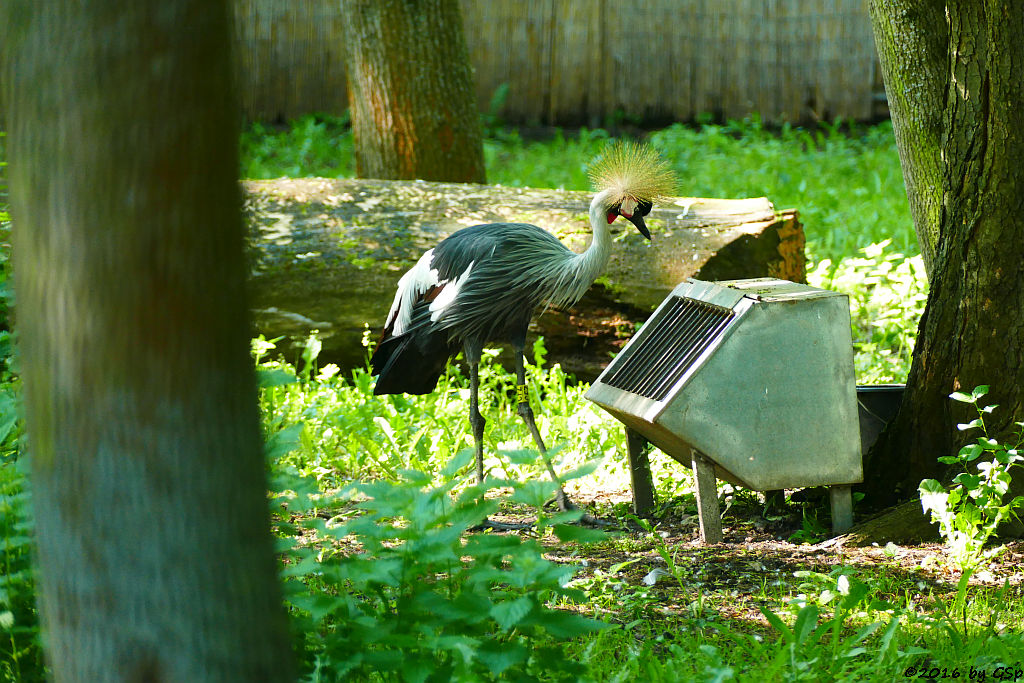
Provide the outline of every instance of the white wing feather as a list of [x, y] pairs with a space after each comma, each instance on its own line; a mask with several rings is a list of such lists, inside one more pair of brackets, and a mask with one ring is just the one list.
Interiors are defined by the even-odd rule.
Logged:
[[411, 321], [411, 314], [413, 306], [418, 298], [430, 288], [439, 284], [438, 271], [430, 267], [433, 256], [433, 248], [424, 253], [415, 265], [403, 275], [399, 281], [393, 304], [386, 319], [385, 328], [391, 327], [391, 336], [399, 336], [405, 332]]

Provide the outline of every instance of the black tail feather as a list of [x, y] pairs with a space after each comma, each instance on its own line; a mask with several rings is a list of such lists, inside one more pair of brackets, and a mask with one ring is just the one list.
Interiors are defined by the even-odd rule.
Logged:
[[381, 342], [371, 359], [372, 373], [378, 376], [374, 391], [374, 395], [403, 393], [414, 394], [427, 394], [434, 390], [448, 360], [452, 353], [452, 349], [440, 335], [430, 335], [426, 338], [421, 334], [410, 333], [396, 337], [391, 337]]

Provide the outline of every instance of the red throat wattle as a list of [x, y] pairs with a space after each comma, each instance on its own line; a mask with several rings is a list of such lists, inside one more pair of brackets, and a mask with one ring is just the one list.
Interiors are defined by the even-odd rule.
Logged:
[[614, 222], [617, 217], [618, 213], [617, 215], [615, 212], [608, 212], [606, 216], [608, 224], [610, 224]]

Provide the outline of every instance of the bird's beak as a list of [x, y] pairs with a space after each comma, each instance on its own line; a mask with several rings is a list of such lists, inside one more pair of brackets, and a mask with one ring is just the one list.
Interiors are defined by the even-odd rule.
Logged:
[[642, 215], [636, 214], [626, 217], [646, 239], [651, 240], [651, 236]]

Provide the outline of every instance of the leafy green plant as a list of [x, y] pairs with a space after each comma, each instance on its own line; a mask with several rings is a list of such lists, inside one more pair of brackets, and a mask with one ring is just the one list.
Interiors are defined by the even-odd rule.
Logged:
[[927, 300], [928, 282], [921, 255], [909, 257], [892, 249], [890, 239], [860, 248], [858, 256], [851, 256], [835, 262], [829, 259], [820, 260], [807, 274], [809, 285], [845, 292], [850, 298], [853, 342], [856, 351], [855, 368], [859, 382], [869, 384], [903, 382], [909, 372], [911, 356], [917, 337], [917, 326]]
[[[655, 526], [647, 520], [631, 515], [627, 517], [640, 526], [653, 540], [655, 552], [664, 562], [667, 568], [662, 573], [670, 575], [682, 586], [686, 585], [686, 580], [689, 576], [689, 572], [678, 563], [679, 549], [673, 550], [658, 531]], [[658, 570], [654, 570], [645, 580], [652, 585], [658, 579]]]
[[[570, 611], [550, 608], [552, 600], [581, 601], [583, 593], [566, 586], [574, 568], [545, 560], [539, 543], [515, 535], [465, 534], [496, 509], [496, 502], [484, 499], [485, 490], [499, 485], [516, 487], [516, 483], [499, 481], [483, 486], [471, 486], [454, 495], [459, 472], [469, 465], [472, 453], [467, 449], [445, 466], [446, 483], [435, 487], [432, 476], [412, 470], [401, 471], [398, 480], [354, 484], [340, 493], [361, 512], [346, 519], [314, 517], [301, 523], [305, 530], [302, 544], [292, 541], [285, 552], [287, 599], [299, 616], [304, 655], [313, 681], [346, 680], [424, 681], [483, 680], [504, 676], [517, 680], [576, 680], [586, 669], [564, 655], [558, 642], [599, 630], [604, 625]], [[580, 530], [566, 526], [567, 517], [553, 521], [555, 534], [562, 540], [580, 540]], [[283, 531], [298, 536], [298, 529], [283, 525]]]
[[44, 667], [36, 601], [35, 580], [32, 565], [33, 543], [32, 537], [33, 523], [31, 518], [27, 478], [21, 470], [22, 463], [9, 461], [0, 465], [0, 571], [0, 664], [0, 680], [15, 683], [45, 680]]
[[275, 127], [253, 122], [241, 135], [241, 177], [254, 179], [283, 177], [351, 177], [354, 171], [352, 135], [347, 115], [340, 117], [318, 114], [308, 114], [294, 120], [284, 127]]
[[[879, 671], [911, 653], [901, 652], [894, 647], [894, 638], [900, 627], [900, 613], [894, 612], [887, 623], [875, 619], [852, 632], [847, 624], [857, 612], [877, 614], [894, 611], [889, 603], [874, 596], [870, 585], [852, 576], [846, 568], [840, 568], [827, 575], [816, 572], [798, 571], [793, 575], [804, 580], [810, 595], [802, 594], [789, 603], [795, 617], [791, 627], [781, 617], [763, 606], [760, 611], [780, 636], [780, 647], [775, 650], [765, 668], [784, 680], [857, 680], [860, 672]], [[869, 648], [869, 637], [881, 629], [881, 636]], [[766, 676], [764, 680], [774, 680], [774, 676]]]
[[[434, 392], [419, 397], [373, 395], [373, 378], [365, 367], [344, 375], [332, 364], [316, 370], [312, 354], [316, 341], [314, 336], [300, 352], [304, 357], [299, 370], [281, 358], [271, 359], [277, 340], [256, 339], [253, 343], [262, 389], [260, 397], [266, 435], [301, 422], [297, 449], [283, 459], [285, 463], [307, 474], [315, 474], [324, 486], [339, 487], [352, 478], [394, 477], [401, 469], [416, 469], [438, 476], [447, 461], [474, 442], [468, 421], [469, 397], [468, 380], [456, 364], [451, 364]], [[587, 386], [571, 384], [561, 367], [546, 365], [543, 341], [538, 339], [533, 348], [533, 363], [527, 366], [532, 405], [537, 406], [537, 425], [557, 462], [557, 470], [571, 472], [585, 466], [598, 479], [622, 475], [625, 438], [623, 430], [583, 396]], [[498, 350], [485, 350], [480, 369], [480, 399], [488, 418], [485, 439], [486, 468], [506, 478], [522, 481], [547, 478], [531, 438], [516, 410], [514, 399], [515, 375], [497, 363]]]
[[7, 359], [11, 352], [9, 334], [9, 312], [13, 307], [13, 291], [10, 280], [10, 245], [8, 241], [10, 236], [11, 220], [9, 209], [9, 199], [6, 172], [5, 132], [0, 131], [0, 330], [4, 336], [0, 340], [0, 358]]
[[1010, 470], [1024, 459], [1018, 450], [1024, 440], [1024, 422], [1016, 422], [1017, 430], [1012, 447], [990, 438], [984, 418], [999, 406], [993, 405], [980, 406], [978, 401], [990, 391], [988, 384], [973, 388], [971, 393], [953, 392], [950, 399], [975, 406], [977, 417], [967, 423], [959, 424], [958, 428], [963, 431], [979, 429], [982, 434], [975, 443], [964, 446], [957, 455], [938, 457], [940, 463], [959, 466], [964, 470], [953, 477], [953, 487], [948, 489], [935, 479], [924, 479], [919, 486], [923, 510], [939, 525], [939, 531], [946, 543], [952, 562], [965, 572], [974, 570], [1002, 551], [1004, 546], [988, 549], [984, 548], [1001, 523], [1011, 515], [1014, 509], [1024, 505], [1024, 495], [1005, 501], [1011, 481]]
[[789, 541], [794, 543], [809, 544], [814, 544], [819, 542], [828, 537], [829, 533], [828, 529], [817, 519], [817, 513], [805, 509], [803, 512], [801, 528], [790, 535]]

